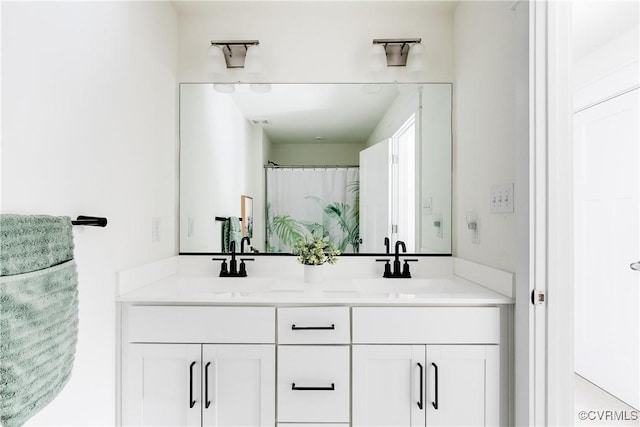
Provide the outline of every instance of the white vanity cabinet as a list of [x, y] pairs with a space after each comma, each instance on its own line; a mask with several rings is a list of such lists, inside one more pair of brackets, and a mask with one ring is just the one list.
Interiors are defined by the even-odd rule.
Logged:
[[503, 337], [506, 329], [501, 324], [502, 308], [497, 306], [396, 306], [380, 304], [331, 306], [302, 302], [300, 306], [263, 305], [259, 306], [183, 304], [170, 305], [126, 303], [121, 306], [121, 421], [122, 425], [151, 426], [228, 426], [239, 425], [291, 427], [303, 426], [487, 426], [508, 424], [507, 398], [508, 386]]
[[411, 307], [405, 308], [353, 307], [352, 384], [352, 421], [354, 426], [392, 425], [397, 426], [480, 426], [500, 424], [500, 398], [499, 309], [494, 307]]
[[271, 307], [158, 306], [131, 305], [124, 309], [122, 384], [122, 424], [141, 426], [240, 426], [253, 425], [274, 426], [275, 419], [275, 309]]

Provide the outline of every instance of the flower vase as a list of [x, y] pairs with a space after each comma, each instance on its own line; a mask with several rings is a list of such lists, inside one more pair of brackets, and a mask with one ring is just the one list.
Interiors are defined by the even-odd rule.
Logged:
[[323, 272], [322, 265], [310, 265], [304, 264], [304, 282], [310, 284], [317, 284], [322, 282], [323, 276]]

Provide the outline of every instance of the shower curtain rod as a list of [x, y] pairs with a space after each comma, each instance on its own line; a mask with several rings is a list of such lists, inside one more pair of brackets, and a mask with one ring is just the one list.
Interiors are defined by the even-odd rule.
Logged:
[[264, 169], [326, 169], [347, 168], [359, 168], [359, 165], [264, 165]]

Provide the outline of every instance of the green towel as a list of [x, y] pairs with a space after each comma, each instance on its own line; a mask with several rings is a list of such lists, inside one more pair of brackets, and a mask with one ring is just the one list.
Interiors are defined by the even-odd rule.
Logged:
[[[69, 379], [74, 360], [78, 329], [78, 286], [75, 260], [61, 261], [74, 254], [70, 219], [38, 216], [18, 218], [14, 215], [0, 215], [0, 225], [2, 272], [0, 279], [0, 423], [4, 426], [20, 426], [55, 398]], [[36, 271], [26, 272], [21, 270], [42, 267]]]
[[240, 221], [238, 217], [229, 217], [223, 224], [223, 245], [222, 252], [230, 252], [230, 242], [235, 241], [236, 250], [239, 250], [239, 248], [241, 237], [241, 232]]
[[41, 215], [28, 215], [0, 214], [0, 276], [5, 276], [30, 272], [53, 266], [69, 260], [73, 259], [73, 250], [72, 225], [69, 217], [57, 217]]

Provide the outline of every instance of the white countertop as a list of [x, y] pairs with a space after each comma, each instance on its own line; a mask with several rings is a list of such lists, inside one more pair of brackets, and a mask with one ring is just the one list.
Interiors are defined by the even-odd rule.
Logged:
[[121, 302], [147, 303], [208, 304], [235, 305], [325, 305], [329, 304], [360, 305], [480, 305], [513, 304], [513, 299], [459, 277], [424, 279], [387, 279], [379, 278], [357, 279], [336, 279], [326, 280], [320, 284], [307, 284], [296, 278], [251, 277], [245, 278], [190, 277], [176, 274], [122, 295], [116, 299]]
[[303, 267], [296, 262], [296, 257], [258, 257], [247, 267], [249, 278], [218, 278], [220, 263], [211, 261], [211, 255], [173, 257], [126, 270], [118, 273], [118, 295], [115, 299], [120, 302], [147, 304], [280, 305], [483, 305], [514, 304], [512, 288], [513, 274], [452, 257], [423, 257], [411, 267], [413, 278], [407, 279], [382, 278], [383, 264], [375, 261], [375, 257], [366, 256], [341, 258], [339, 263], [324, 267], [324, 280], [319, 284], [306, 284], [303, 280]]

